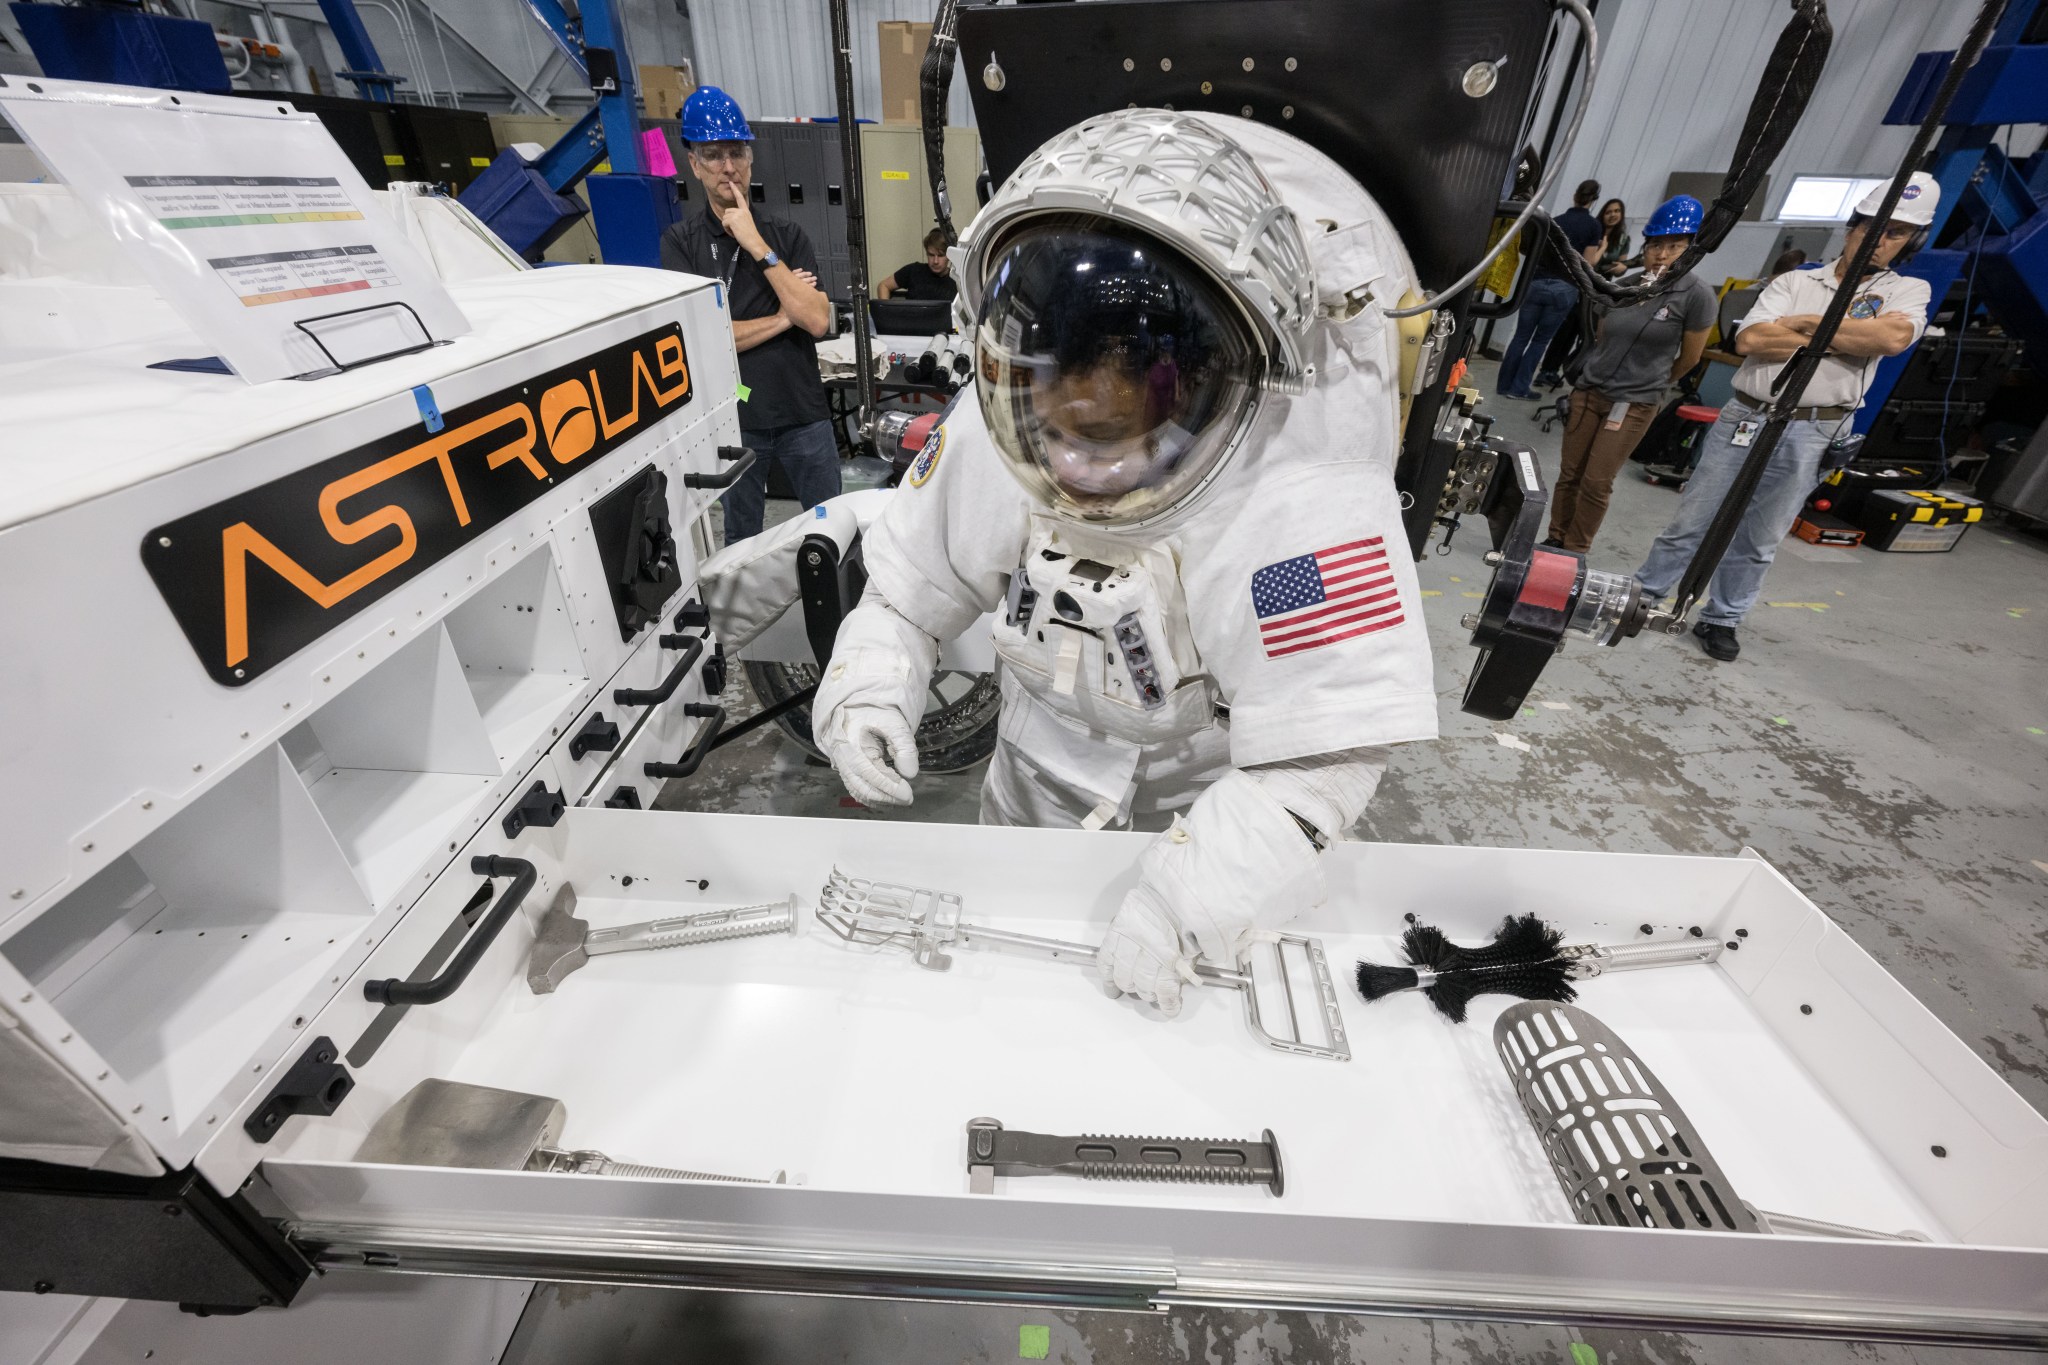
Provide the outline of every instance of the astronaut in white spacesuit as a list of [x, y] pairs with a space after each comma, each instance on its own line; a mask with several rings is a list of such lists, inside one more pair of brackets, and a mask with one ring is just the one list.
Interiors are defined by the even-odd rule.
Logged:
[[872, 806], [909, 804], [918, 765], [913, 737], [940, 642], [992, 611], [1002, 693], [999, 739], [982, 797], [984, 823], [1167, 828], [1150, 847], [1097, 959], [1109, 982], [1172, 1015], [1196, 957], [1233, 965], [1258, 930], [1324, 898], [1318, 851], [1349, 828], [1375, 791], [1390, 745], [1437, 735], [1431, 662], [1395, 489], [1398, 337], [1381, 312], [1414, 286], [1412, 267], [1384, 214], [1337, 164], [1288, 135], [1239, 118], [1136, 109], [1091, 120], [1053, 139], [1023, 164], [973, 222], [957, 274], [975, 330], [977, 384], [932, 434], [865, 540], [866, 594], [843, 624], [813, 708], [813, 733], [854, 797]]

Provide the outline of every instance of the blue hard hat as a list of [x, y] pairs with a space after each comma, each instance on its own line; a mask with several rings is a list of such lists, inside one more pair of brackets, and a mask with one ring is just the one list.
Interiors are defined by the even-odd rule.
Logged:
[[719, 87], [706, 85], [698, 87], [686, 100], [681, 113], [681, 139], [690, 144], [727, 141], [754, 141], [754, 136], [738, 103]]
[[1644, 239], [1660, 237], [1697, 234], [1703, 221], [1704, 209], [1700, 201], [1692, 196], [1681, 194], [1663, 203], [1652, 213], [1643, 230]]

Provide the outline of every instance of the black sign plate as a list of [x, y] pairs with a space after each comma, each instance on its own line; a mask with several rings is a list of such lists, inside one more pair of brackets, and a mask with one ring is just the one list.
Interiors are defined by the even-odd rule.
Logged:
[[445, 413], [445, 427], [435, 434], [415, 425], [152, 529], [140, 549], [146, 567], [210, 676], [229, 687], [252, 680], [564, 482], [581, 475], [694, 396], [680, 329], [671, 323]]

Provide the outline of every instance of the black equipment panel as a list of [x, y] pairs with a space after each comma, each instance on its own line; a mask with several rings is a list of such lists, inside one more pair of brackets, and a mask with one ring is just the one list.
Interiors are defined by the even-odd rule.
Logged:
[[289, 1304], [311, 1272], [310, 1264], [239, 1194], [223, 1198], [190, 1169], [151, 1178], [18, 1160], [0, 1160], [0, 1274], [0, 1291], [150, 1299], [227, 1312]]
[[589, 513], [593, 536], [610, 586], [622, 641], [629, 641], [660, 614], [666, 603], [682, 585], [669, 513], [666, 476], [651, 464], [592, 504]]
[[[1300, 138], [1340, 163], [1375, 197], [1401, 234], [1425, 289], [1447, 286], [1478, 260], [1520, 146], [1523, 119], [1554, 11], [1541, 0], [1463, 0], [1431, 6], [1389, 0], [1065, 0], [1059, 3], [961, 6], [958, 19], [959, 78], [969, 83], [990, 171], [1001, 182], [1041, 143], [1085, 117], [1134, 105], [1249, 116]], [[1479, 98], [1464, 93], [1465, 73], [1478, 63], [1498, 63], [1495, 87]], [[989, 92], [980, 74], [993, 55], [1006, 76], [1001, 91]]]
[[149, 530], [140, 548], [145, 566], [210, 676], [230, 687], [253, 679], [568, 479], [579, 477], [694, 398], [681, 331], [671, 323], [439, 414], [439, 425], [415, 424]]

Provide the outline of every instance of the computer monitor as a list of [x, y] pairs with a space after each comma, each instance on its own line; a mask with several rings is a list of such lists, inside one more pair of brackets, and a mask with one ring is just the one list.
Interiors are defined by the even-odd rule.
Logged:
[[873, 329], [877, 334], [897, 336], [927, 336], [952, 330], [952, 302], [942, 300], [876, 299], [869, 303], [869, 313]]

